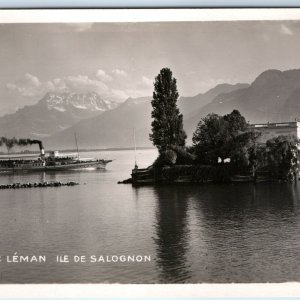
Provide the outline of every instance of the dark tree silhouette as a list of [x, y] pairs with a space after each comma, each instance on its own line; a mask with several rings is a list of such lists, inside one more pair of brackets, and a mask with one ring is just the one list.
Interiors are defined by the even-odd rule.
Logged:
[[193, 136], [193, 145], [195, 153], [201, 163], [217, 164], [220, 157], [222, 163], [227, 157], [241, 169], [241, 165], [249, 165], [249, 158], [248, 149], [256, 141], [256, 133], [247, 130], [248, 125], [245, 119], [238, 110], [233, 110], [231, 113], [224, 116], [220, 116], [216, 114], [209, 114], [198, 123], [196, 130]]
[[185, 146], [186, 134], [183, 129], [183, 117], [177, 106], [177, 100], [179, 96], [177, 89], [176, 79], [172, 75], [172, 71], [168, 68], [163, 68], [155, 79], [154, 86], [153, 99], [151, 103], [153, 108], [152, 113], [152, 132], [150, 135], [150, 139], [158, 149], [161, 154], [172, 146]]
[[290, 136], [279, 136], [266, 141], [266, 150], [265, 154], [267, 161], [268, 170], [273, 178], [278, 178], [288, 180], [294, 180], [299, 169], [299, 164], [298, 160], [299, 154], [299, 147], [298, 149], [299, 141], [297, 138]]

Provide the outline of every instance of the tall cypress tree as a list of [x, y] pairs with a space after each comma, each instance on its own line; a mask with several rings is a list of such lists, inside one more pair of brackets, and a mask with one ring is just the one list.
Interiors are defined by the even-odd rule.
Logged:
[[171, 146], [185, 146], [185, 141], [187, 136], [183, 129], [183, 117], [177, 106], [178, 95], [176, 79], [172, 75], [172, 71], [168, 68], [163, 68], [155, 79], [154, 86], [153, 99], [151, 103], [153, 108], [152, 113], [152, 134], [150, 134], [150, 139], [158, 149], [161, 154]]

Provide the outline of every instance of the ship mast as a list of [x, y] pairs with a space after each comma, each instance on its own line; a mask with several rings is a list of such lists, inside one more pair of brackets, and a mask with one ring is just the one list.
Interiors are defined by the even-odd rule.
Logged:
[[78, 161], [79, 159], [79, 152], [77, 140], [76, 132], [74, 130], [75, 143], [76, 143], [77, 155]]
[[134, 168], [137, 169], [138, 169], [138, 167], [136, 157], [136, 142], [135, 131], [135, 127], [133, 130], [134, 145], [134, 152], [135, 164]]

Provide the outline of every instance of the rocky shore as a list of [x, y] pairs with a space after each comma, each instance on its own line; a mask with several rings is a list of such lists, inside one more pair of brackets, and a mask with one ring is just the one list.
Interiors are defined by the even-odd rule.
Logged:
[[79, 185], [79, 183], [73, 182], [72, 181], [68, 182], [63, 182], [56, 181], [52, 182], [43, 182], [25, 183], [16, 183], [10, 184], [0, 185], [0, 189], [14, 189], [33, 188], [38, 188], [53, 187], [72, 186]]

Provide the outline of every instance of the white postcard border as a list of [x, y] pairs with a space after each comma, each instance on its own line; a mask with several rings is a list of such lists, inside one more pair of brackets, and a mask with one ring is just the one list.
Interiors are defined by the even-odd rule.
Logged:
[[[89, 298], [93, 297], [126, 299], [139, 298], [165, 298], [170, 297], [183, 298], [206, 297], [239, 297], [243, 296], [252, 297], [293, 297], [300, 296], [300, 283], [285, 283], [273, 284], [152, 284], [30, 284], [0, 284], [0, 298]], [[43, 10], [39, 9], [13, 10], [0, 10], [0, 23], [52, 23], [119, 22], [163, 22], [206, 21], [234, 21], [275, 20], [300, 20], [300, 8], [248, 9], [217, 9], [212, 9], [91, 9], [59, 9]]]

